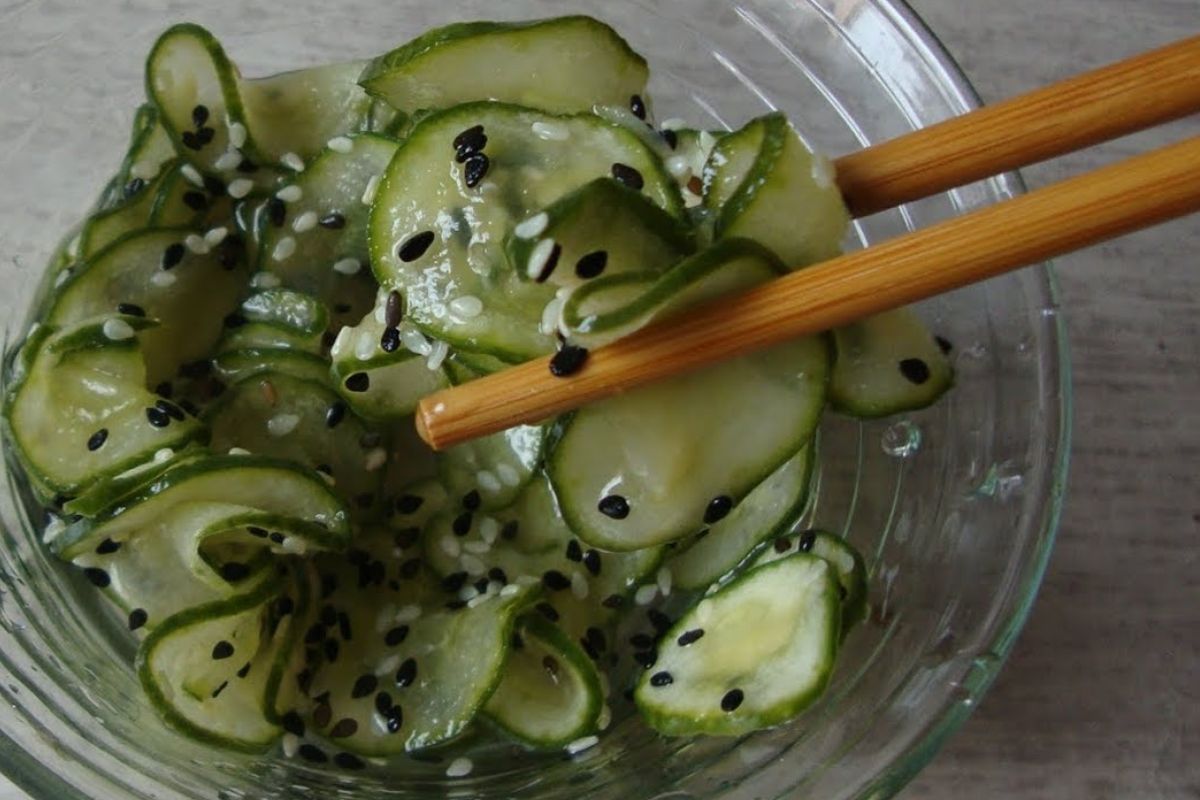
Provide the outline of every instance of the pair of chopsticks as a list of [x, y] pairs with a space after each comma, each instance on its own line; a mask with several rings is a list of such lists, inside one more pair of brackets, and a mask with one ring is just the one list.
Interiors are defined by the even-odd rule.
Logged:
[[[436, 450], [520, 424], [533, 423], [635, 387], [800, 336], [816, 333], [1200, 210], [1200, 137], [1195, 137], [802, 270], [641, 329], [636, 334], [590, 352], [583, 369], [566, 379], [551, 375], [548, 358], [537, 359], [423, 398], [415, 414], [419, 435]], [[853, 215], [863, 216], [1179, 118], [1200, 111], [1200, 35], [841, 157], [835, 163], [840, 190]]]

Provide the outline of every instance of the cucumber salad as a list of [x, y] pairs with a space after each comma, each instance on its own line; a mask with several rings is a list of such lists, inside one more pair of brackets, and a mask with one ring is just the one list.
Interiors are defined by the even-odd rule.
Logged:
[[6, 445], [47, 517], [44, 544], [101, 592], [137, 641], [135, 672], [151, 705], [173, 729], [216, 747], [268, 751], [349, 770], [478, 734], [575, 754], [594, 744], [614, 722], [635, 715], [665, 736], [738, 735], [789, 721], [823, 693], [842, 641], [870, 607], [863, 557], [840, 535], [798, 527], [820, 461], [816, 433], [825, 408], [865, 419], [928, 406], [952, 385], [947, 344], [904, 309], [629, 392], [540, 425], [525, 425], [435, 454], [414, 435], [412, 413], [421, 396], [547, 353], [564, 381], [586, 364], [587, 352], [679, 310], [838, 254], [849, 220], [828, 161], [811, 153], [781, 113], [764, 114], [733, 131], [695, 130], [679, 119], [654, 120], [645, 59], [603, 22], [577, 16], [522, 23], [470, 22], [433, 30], [375, 59], [246, 79], [208, 30], [185, 23], [163, 32], [146, 59], [146, 103], [136, 110], [128, 153], [89, 214], [51, 259], [26, 337], [8, 358], [3, 420]]

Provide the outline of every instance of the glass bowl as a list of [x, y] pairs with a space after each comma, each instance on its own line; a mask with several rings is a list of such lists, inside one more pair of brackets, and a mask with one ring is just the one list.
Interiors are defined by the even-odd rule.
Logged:
[[[970, 713], [1002, 664], [1033, 601], [1053, 541], [1065, 478], [1070, 409], [1066, 346], [1051, 272], [1037, 267], [931, 300], [921, 309], [936, 331], [953, 343], [958, 386], [934, 408], [866, 425], [829, 415], [823, 428], [819, 492], [806, 520], [846, 533], [869, 558], [873, 614], [848, 640], [827, 696], [791, 725], [738, 739], [663, 740], [629, 718], [614, 724], [598, 746], [575, 757], [522, 755], [505, 745], [482, 749], [470, 777], [449, 779], [437, 756], [349, 775], [277, 757], [243, 756], [197, 746], [164, 727], [145, 703], [130, 666], [134, 647], [85, 586], [46, 555], [8, 480], [0, 537], [0, 696], [8, 707], [0, 722], [0, 761], [6, 774], [35, 798], [473, 797], [486, 798], [888, 797], [905, 784]], [[379, 0], [294, 0], [288, 3], [204, 2], [0, 0], [0, 164], [6, 183], [0, 198], [0, 275], [7, 342], [18, 341], [43, 262], [119, 160], [132, 110], [142, 95], [142, 60], [156, 34], [173, 22], [188, 18], [212, 28], [247, 74], [262, 74], [329, 61], [373, 56], [433, 25], [469, 18], [526, 18], [594, 10], [619, 30], [652, 62], [655, 113], [713, 127], [733, 127], [773, 107], [785, 110], [814, 148], [837, 155], [965, 111], [978, 103], [966, 80], [914, 13], [898, 0], [616, 0], [603, 4], [526, 0], [520, 2], [386, 3]], [[1004, 176], [857, 222], [850, 247], [875, 242], [1022, 191], [1016, 176]]]

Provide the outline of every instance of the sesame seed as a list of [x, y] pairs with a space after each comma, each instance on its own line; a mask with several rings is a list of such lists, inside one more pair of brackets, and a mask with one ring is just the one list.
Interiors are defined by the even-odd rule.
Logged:
[[570, 131], [566, 126], [556, 123], [552, 123], [541, 121], [535, 121], [531, 126], [532, 133], [540, 139], [550, 141], [566, 141], [570, 136]]
[[556, 377], [567, 377], [579, 371], [584, 365], [588, 356], [587, 348], [575, 345], [563, 345], [550, 360], [549, 369], [552, 375]]
[[367, 452], [364, 462], [364, 466], [367, 471], [372, 472], [377, 470], [384, 466], [387, 460], [387, 453], [385, 449], [381, 447], [377, 447]]
[[601, 499], [598, 504], [598, 510], [603, 514], [613, 519], [620, 520], [626, 518], [630, 512], [630, 507], [628, 502], [623, 496], [615, 495], [609, 495]]
[[232, 644], [225, 640], [221, 640], [214, 645], [211, 654], [212, 660], [222, 660], [231, 657], [234, 653], [234, 648]]
[[130, 176], [145, 182], [151, 180], [157, 176], [160, 170], [160, 165], [156, 162], [144, 160], [140, 160], [131, 164], [130, 171]]
[[384, 323], [389, 327], [397, 327], [402, 320], [403, 314], [403, 300], [401, 294], [394, 290], [389, 293], [385, 304]]
[[279, 276], [273, 273], [266, 271], [259, 271], [252, 276], [251, 283], [252, 287], [260, 289], [270, 289], [279, 287], [282, 282]]
[[94, 567], [88, 567], [83, 570], [84, 576], [95, 586], [99, 588], [104, 588], [110, 585], [111, 579], [107, 572], [102, 569]]
[[272, 259], [275, 261], [283, 261], [288, 259], [296, 251], [296, 240], [290, 236], [285, 236], [278, 240], [272, 252]]
[[171, 417], [163, 410], [156, 407], [147, 407], [145, 411], [146, 416], [151, 425], [158, 428], [162, 428], [167, 427], [170, 423]]
[[549, 222], [549, 217], [547, 213], [543, 211], [528, 218], [517, 224], [513, 230], [513, 234], [519, 238], [524, 239], [532, 239], [541, 235], [547, 227]]
[[463, 757], [456, 757], [448, 766], [445, 771], [445, 776], [453, 778], [466, 777], [472, 772], [474, 767], [473, 763], [469, 758]]
[[318, 223], [321, 227], [332, 230], [338, 230], [344, 228], [346, 224], [346, 219], [342, 214], [334, 212], [320, 217]]
[[925, 383], [931, 378], [931, 372], [929, 366], [924, 360], [917, 358], [904, 358], [899, 363], [899, 369], [904, 378], [916, 385], [921, 385]]
[[477, 297], [470, 295], [453, 298], [448, 305], [451, 314], [462, 319], [471, 319], [478, 316], [483, 312], [483, 302]]
[[520, 483], [521, 477], [515, 468], [506, 463], [496, 465], [495, 472], [501, 483], [507, 486], [514, 487]]
[[542, 578], [542, 582], [545, 587], [553, 591], [561, 591], [571, 587], [571, 581], [561, 571], [551, 569], [544, 572]]
[[190, 251], [198, 255], [205, 255], [209, 253], [211, 249], [202, 235], [192, 233], [186, 236], [184, 242], [185, 247]]
[[604, 250], [598, 250], [589, 253], [580, 258], [577, 262], [575, 268], [575, 272], [578, 277], [582, 279], [589, 279], [594, 278], [602, 274], [606, 267], [608, 259], [608, 253]]
[[478, 130], [473, 129], [465, 131], [456, 138], [456, 153], [455, 160], [459, 163], [466, 162], [474, 156], [481, 153], [486, 146], [488, 138], [477, 125]]
[[677, 155], [666, 159], [665, 165], [669, 173], [675, 180], [684, 181], [690, 179], [692, 173], [691, 166], [687, 158], [681, 155]]
[[414, 328], [408, 327], [400, 329], [401, 340], [405, 348], [418, 355], [427, 356], [432, 353], [432, 348], [430, 344], [420, 332]]
[[580, 572], [573, 572], [571, 576], [570, 584], [573, 595], [580, 600], [586, 599], [590, 593], [590, 589], [586, 579]]
[[641, 173], [635, 168], [617, 161], [612, 165], [611, 170], [612, 178], [634, 190], [641, 190], [644, 186], [644, 179]]
[[646, 584], [638, 588], [635, 593], [634, 600], [636, 604], [642, 606], [647, 605], [654, 600], [658, 592], [658, 587], [654, 584]]
[[199, 171], [191, 164], [184, 164], [179, 171], [189, 182], [198, 187], [204, 187], [204, 181]]
[[351, 770], [359, 770], [364, 769], [366, 765], [360, 758], [349, 752], [339, 752], [334, 757], [334, 763], [341, 768]]
[[556, 622], [559, 620], [560, 616], [557, 610], [550, 604], [544, 601], [537, 604], [535, 608], [540, 614], [550, 622]]
[[660, 635], [670, 628], [672, 623], [671, 619], [661, 611], [655, 608], [647, 609], [646, 615], [648, 619]]
[[774, 541], [773, 548], [776, 553], [783, 553], [788, 551], [791, 546], [790, 540], [786, 537], [779, 537]]
[[394, 682], [400, 687], [404, 688], [412, 685], [416, 678], [417, 674], [417, 663], [414, 658], [409, 657], [399, 667], [396, 673]]
[[484, 127], [479, 123], [460, 132], [452, 141], [452, 147], [456, 150], [474, 141], [478, 141], [480, 137], [484, 135]]
[[300, 201], [303, 197], [303, 190], [299, 185], [293, 184], [282, 188], [274, 194], [277, 199], [287, 203], [294, 203]]
[[159, 271], [152, 275], [150, 280], [153, 285], [159, 288], [164, 288], [168, 287], [176, 282], [177, 276], [173, 273]]
[[351, 276], [356, 274], [361, 270], [362, 266], [361, 262], [357, 258], [348, 257], [338, 260], [333, 264], [332, 269], [336, 272], [343, 275]]
[[383, 176], [377, 174], [372, 176], [369, 180], [364, 189], [361, 199], [362, 204], [369, 206], [373, 204]]
[[464, 495], [461, 501], [464, 508], [470, 511], [478, 510], [481, 504], [481, 498], [477, 490], [472, 490], [465, 495]]
[[365, 361], [369, 359], [375, 354], [377, 343], [369, 329], [365, 329], [358, 332], [355, 343], [354, 354], [358, 360]]
[[462, 548], [457, 537], [453, 535], [442, 536], [439, 542], [441, 548], [444, 553], [451, 558], [457, 559], [461, 554]]
[[358, 372], [351, 375], [345, 379], [344, 384], [345, 388], [351, 392], [360, 393], [365, 392], [369, 389], [370, 383], [369, 376], [364, 372]]
[[358, 731], [358, 724], [354, 719], [346, 717], [340, 720], [329, 730], [329, 738], [345, 738], [353, 736]]
[[660, 671], [651, 676], [650, 681], [650, 685], [654, 687], [664, 687], [670, 685], [674, 682], [673, 676], [668, 671]]
[[656, 584], [664, 597], [669, 596], [672, 588], [672, 574], [669, 567], [664, 566], [659, 569], [656, 576]]
[[108, 339], [114, 341], [121, 341], [130, 339], [135, 336], [135, 331], [129, 323], [119, 318], [110, 318], [105, 320], [102, 326], [103, 335]]
[[599, 576], [601, 572], [601, 560], [600, 553], [593, 549], [589, 549], [583, 556], [582, 560], [584, 565], [593, 576]]
[[230, 143], [235, 147], [240, 148], [245, 145], [247, 138], [247, 129], [242, 123], [235, 121], [229, 121], [227, 125]]
[[576, 739], [568, 744], [565, 749], [569, 755], [576, 755], [585, 751], [595, 746], [599, 743], [599, 738], [595, 735], [589, 735]]
[[476, 153], [468, 158], [464, 166], [464, 182], [467, 188], [474, 188], [481, 182], [486, 175], [490, 167], [490, 160], [484, 153]]
[[296, 172], [302, 172], [305, 168], [305, 163], [300, 156], [293, 152], [286, 152], [280, 159], [280, 164]]
[[645, 120], [647, 111], [643, 98], [637, 94], [633, 94], [630, 99], [630, 109], [634, 116], [641, 120]]
[[195, 191], [188, 191], [183, 194], [182, 199], [183, 203], [191, 209], [195, 211], [205, 211], [208, 207], [208, 199], [205, 194]]
[[409, 263], [423, 256], [433, 242], [435, 237], [433, 231], [427, 230], [415, 234], [406, 239], [397, 249], [397, 255], [402, 262]]
[[351, 692], [351, 699], [362, 699], [368, 695], [373, 694], [378, 686], [378, 680], [375, 675], [369, 673], [359, 676], [353, 685]]
[[728, 713], [737, 709], [742, 703], [744, 699], [744, 692], [740, 689], [736, 688], [727, 692], [722, 698], [720, 705], [722, 710]]
[[729, 514], [733, 507], [733, 502], [732, 498], [726, 495], [721, 495], [712, 499], [706, 508], [703, 519], [706, 524], [713, 524], [723, 519]]
[[124, 199], [128, 199], [140, 192], [147, 184], [144, 179], [137, 177], [133, 177], [125, 186], [123, 192]]
[[95, 549], [94, 553], [101, 555], [108, 555], [119, 551], [121, 547], [121, 543], [113, 540], [110, 538], [105, 538]]
[[561, 247], [555, 240], [547, 238], [539, 241], [530, 252], [526, 267], [526, 273], [528, 277], [538, 283], [544, 283], [553, 272], [561, 255]]
[[817, 531], [811, 529], [803, 532], [799, 535], [798, 542], [798, 547], [801, 552], [810, 552], [815, 543]]
[[148, 620], [148, 614], [145, 609], [140, 608], [136, 608], [129, 613], [127, 621], [129, 630], [136, 630], [144, 626]]
[[571, 539], [568, 543], [565, 553], [567, 559], [577, 562], [581, 562], [583, 557], [583, 551], [577, 539]]
[[329, 149], [339, 153], [347, 154], [353, 151], [353, 140], [345, 136], [338, 136], [330, 139], [326, 144]]
[[295, 232], [300, 233], [310, 230], [316, 227], [318, 223], [318, 216], [316, 212], [311, 210], [305, 212], [295, 219], [292, 226]]
[[106, 443], [108, 436], [108, 430], [105, 428], [101, 428], [89, 436], [86, 445], [89, 451], [94, 452], [100, 449]]
[[214, 168], [223, 172], [227, 172], [236, 169], [242, 162], [242, 156], [237, 150], [228, 150], [217, 159], [214, 163]]
[[473, 514], [469, 511], [465, 511], [457, 516], [452, 523], [452, 531], [455, 535], [460, 537], [465, 536], [469, 533], [473, 520]]
[[486, 564], [476, 556], [469, 553], [465, 553], [460, 558], [460, 563], [463, 569], [472, 577], [477, 577], [485, 574], [487, 570]]
[[232, 447], [227, 451], [229, 455], [251, 455], [250, 451], [244, 448], [238, 447]]
[[677, 640], [678, 646], [683, 647], [689, 646], [704, 636], [705, 631], [700, 628], [695, 628], [687, 631], [680, 635]]
[[267, 429], [271, 436], [278, 437], [282, 437], [291, 433], [296, 429], [300, 422], [300, 416], [296, 414], [285, 413], [272, 416], [267, 422]]

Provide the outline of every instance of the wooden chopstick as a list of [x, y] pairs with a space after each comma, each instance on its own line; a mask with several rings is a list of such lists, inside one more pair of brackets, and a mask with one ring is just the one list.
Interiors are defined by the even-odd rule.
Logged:
[[983, 108], [836, 159], [836, 175], [846, 203], [855, 216], [862, 216], [893, 207], [1189, 115], [1200, 109], [1200, 39], [1199, 35]]
[[[792, 338], [822, 331], [1200, 209], [1200, 141], [1197, 137], [788, 275], [756, 288], [654, 324], [628, 338], [593, 351], [581, 371], [567, 379], [552, 377], [546, 357], [423, 398], [415, 415], [419, 435], [436, 450], [520, 424], [536, 422], [657, 379], [664, 378]], [[1175, 87], [1165, 96], [1115, 65], [994, 107], [985, 109], [839, 160], [839, 185], [859, 215], [949, 188], [1200, 110], [1200, 37], [1195, 37], [1134, 59]], [[1051, 118], [1061, 109], [1077, 128], [1058, 136]], [[1091, 79], [1107, 74], [1120, 85], [1107, 93]], [[953, 168], [943, 169], [935, 147], [944, 146]], [[1135, 101], [1139, 87], [1153, 95], [1143, 108]], [[1064, 86], [1059, 104], [1049, 95]], [[1029, 130], [1008, 127], [1027, 119]], [[905, 140], [917, 154], [906, 158]], [[922, 170], [937, 174], [923, 179]]]

